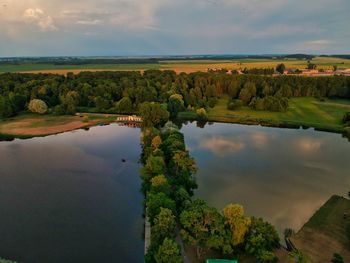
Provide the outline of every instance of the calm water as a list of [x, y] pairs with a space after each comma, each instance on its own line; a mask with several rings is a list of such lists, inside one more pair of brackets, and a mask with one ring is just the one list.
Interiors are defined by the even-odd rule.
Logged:
[[[142, 196], [139, 191], [140, 185], [138, 160], [140, 155], [139, 130], [112, 125], [103, 127], [95, 127], [88, 131], [83, 130], [42, 138], [9, 142], [0, 142], [0, 256], [26, 263], [113, 262], [143, 262], [143, 241]], [[199, 188], [196, 192], [197, 197], [205, 199], [212, 205], [220, 209], [230, 202], [241, 203], [245, 208], [247, 214], [261, 216], [275, 224], [280, 232], [288, 226], [297, 230], [332, 194], [346, 195], [350, 188], [350, 143], [339, 135], [308, 130], [291, 130], [227, 124], [206, 125], [204, 129], [197, 128], [195, 124], [183, 125], [185, 139], [192, 156], [196, 159], [199, 169], [197, 176]], [[126, 163], [121, 162], [122, 157], [126, 159]]]
[[204, 129], [197, 128], [195, 124], [190, 124], [183, 127], [186, 143], [199, 168], [197, 179], [199, 188], [196, 192], [197, 197], [207, 200], [211, 205], [221, 209], [230, 202], [243, 204], [247, 214], [263, 217], [275, 225], [281, 234], [287, 226], [298, 230], [319, 207], [333, 194], [346, 195], [350, 189], [350, 143], [340, 135], [309, 130], [278, 129], [255, 126], [248, 126], [229, 124], [222, 124], [206, 125]]
[[[0, 256], [26, 263], [51, 262], [59, 263], [80, 262], [143, 262], [143, 241], [142, 196], [139, 191], [140, 186], [138, 161], [140, 152], [139, 141], [139, 129], [133, 129], [112, 125], [110, 126], [93, 128], [89, 131], [82, 130], [48, 137], [25, 140], [16, 140], [12, 142], [0, 142]], [[122, 157], [126, 159], [126, 163], [121, 162]]]

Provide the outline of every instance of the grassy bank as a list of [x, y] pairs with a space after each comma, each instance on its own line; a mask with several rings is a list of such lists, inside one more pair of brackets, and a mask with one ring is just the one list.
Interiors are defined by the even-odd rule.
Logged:
[[[279, 112], [259, 111], [253, 110], [248, 107], [244, 107], [238, 110], [231, 111], [227, 109], [228, 98], [226, 97], [219, 100], [217, 105], [208, 111], [208, 121], [246, 124], [259, 125], [277, 127], [282, 127], [299, 128], [300, 126], [307, 127], [312, 127], [318, 130], [340, 133], [346, 132], [341, 121], [345, 113], [350, 111], [350, 101], [342, 100], [327, 100], [322, 102], [314, 98], [290, 98], [288, 112]], [[179, 119], [194, 120], [198, 119], [196, 113], [192, 112], [183, 112], [179, 114]]]
[[[348, 230], [350, 225], [350, 200], [344, 198], [339, 196], [332, 196], [309, 220], [302, 228], [292, 239], [297, 248], [309, 255], [313, 262], [330, 262], [333, 255], [333, 253], [339, 253], [344, 258], [344, 262], [350, 262], [350, 252], [349, 248], [350, 243]], [[344, 216], [345, 213], [348, 216]]]
[[82, 114], [78, 116], [65, 116], [45, 115], [27, 114], [25, 113], [10, 119], [0, 120], [0, 140], [11, 140], [15, 138], [20, 138], [24, 139], [28, 138], [44, 136], [80, 129], [102, 124], [110, 123], [116, 120], [119, 115], [99, 114]]

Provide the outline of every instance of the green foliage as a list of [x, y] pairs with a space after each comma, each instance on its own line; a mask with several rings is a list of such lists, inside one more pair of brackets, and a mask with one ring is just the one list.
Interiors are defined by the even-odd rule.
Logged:
[[290, 259], [296, 262], [301, 263], [309, 263], [311, 262], [308, 256], [299, 250], [294, 250], [294, 251], [289, 253], [288, 255]]
[[118, 101], [116, 105], [116, 109], [118, 113], [129, 114], [133, 113], [133, 105], [131, 99], [128, 97], [123, 97], [122, 99]]
[[267, 222], [266, 222], [261, 218], [257, 218], [253, 217], [251, 221], [251, 225], [246, 240], [245, 248], [246, 252], [256, 257], [260, 255], [265, 251], [272, 251], [280, 246], [279, 242], [280, 240], [277, 232], [273, 226]]
[[280, 65], [279, 63], [276, 67], [276, 71], [280, 73], [281, 74], [283, 74], [286, 68], [284, 64], [282, 62]]
[[196, 110], [197, 117], [201, 120], [206, 120], [207, 118], [207, 113], [205, 109], [204, 108], [200, 108]]
[[180, 246], [172, 239], [166, 238], [163, 242], [161, 246], [159, 247], [158, 251], [155, 256], [155, 261], [158, 263], [181, 263], [182, 261], [180, 249]]
[[264, 110], [276, 112], [283, 112], [287, 111], [289, 104], [289, 100], [285, 97], [280, 97], [266, 96], [268, 97], [260, 98], [257, 97], [253, 98], [253, 99], [249, 105], [252, 108], [256, 110]]
[[168, 121], [169, 117], [169, 113], [161, 104], [153, 102], [146, 102], [141, 105], [139, 112], [143, 119], [143, 126], [146, 127], [151, 127], [160, 125], [164, 124]]
[[247, 231], [248, 232], [251, 222], [250, 218], [244, 216], [244, 211], [242, 206], [237, 204], [229, 204], [224, 208], [223, 212], [225, 220], [225, 224], [229, 227], [231, 234], [231, 242], [232, 246], [236, 246], [241, 244], [244, 242]]
[[28, 106], [28, 108], [31, 112], [36, 113], [43, 114], [47, 113], [48, 109], [48, 108], [45, 102], [41, 100], [37, 99], [32, 99], [34, 100], [31, 100]]
[[0, 117], [5, 118], [11, 117], [15, 115], [14, 109], [13, 108], [8, 98], [1, 96], [0, 97]]
[[242, 101], [243, 105], [248, 105], [253, 97], [256, 95], [256, 87], [255, 83], [251, 82], [246, 82], [244, 85], [244, 86], [239, 95], [239, 99]]
[[170, 96], [167, 106], [168, 112], [169, 110], [170, 116], [171, 118], [175, 118], [179, 112], [184, 111], [185, 109], [183, 98], [183, 96], [179, 94], [175, 94]]
[[344, 261], [341, 255], [337, 253], [335, 253], [334, 252], [333, 257], [331, 261], [333, 263], [344, 263]]
[[257, 258], [258, 262], [263, 263], [276, 263], [278, 262], [278, 258], [277, 257], [273, 252], [269, 251], [261, 251], [257, 256]]
[[232, 99], [234, 100], [230, 100], [227, 105], [227, 109], [230, 110], [235, 110], [240, 109], [243, 105], [242, 101], [238, 99]]
[[214, 208], [209, 207], [204, 201], [200, 200], [194, 200], [192, 204], [181, 213], [180, 218], [180, 222], [182, 227], [181, 234], [184, 241], [188, 244], [195, 245], [197, 248], [197, 256], [200, 257], [203, 249], [208, 249], [212, 248], [217, 249], [221, 249], [228, 253], [233, 251], [232, 250], [229, 245], [229, 232], [227, 232], [225, 228], [225, 224], [223, 216]]
[[350, 126], [350, 112], [348, 112], [344, 114], [343, 121], [344, 124], [349, 124]]
[[160, 212], [156, 217], [154, 221], [154, 224], [151, 229], [151, 241], [152, 245], [158, 246], [162, 243], [165, 238], [175, 238], [176, 219], [171, 210], [170, 210], [166, 208], [160, 208]]
[[0, 258], [0, 263], [18, 263], [14, 261], [13, 261]]
[[155, 220], [154, 222], [156, 216], [160, 213], [162, 207], [163, 208], [167, 208], [173, 212], [177, 211], [176, 210], [176, 206], [175, 201], [174, 201], [164, 193], [160, 192], [162, 193], [149, 193], [146, 198], [146, 200], [147, 214], [149, 218], [152, 225], [154, 225]]

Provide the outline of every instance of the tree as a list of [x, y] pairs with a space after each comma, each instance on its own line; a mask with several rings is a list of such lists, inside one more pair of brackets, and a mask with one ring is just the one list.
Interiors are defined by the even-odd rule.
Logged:
[[168, 112], [169, 110], [170, 116], [171, 118], [175, 118], [179, 112], [184, 111], [185, 109], [183, 98], [183, 96], [179, 94], [175, 94], [170, 96], [167, 106]]
[[139, 112], [143, 119], [143, 126], [145, 127], [149, 127], [161, 125], [167, 122], [169, 118], [169, 113], [161, 104], [153, 102], [144, 102], [140, 107], [140, 108]]
[[197, 109], [196, 113], [198, 118], [201, 120], [206, 120], [207, 118], [207, 113], [205, 109], [203, 108], [199, 108], [201, 109]]
[[152, 140], [152, 146], [153, 150], [159, 149], [159, 148], [162, 143], [161, 137], [159, 136], [155, 136]]
[[312, 70], [317, 68], [317, 65], [312, 63], [309, 61], [308, 61], [307, 65], [307, 69]]
[[159, 247], [158, 251], [155, 256], [155, 261], [158, 263], [181, 263], [182, 261], [180, 247], [173, 239], [166, 238], [163, 242], [161, 246]]
[[279, 63], [276, 67], [276, 71], [280, 73], [281, 74], [283, 74], [286, 68], [284, 64], [282, 62], [280, 65]]
[[164, 193], [160, 192], [162, 193], [149, 193], [147, 196], [146, 200], [147, 214], [150, 219], [151, 224], [154, 225], [154, 221], [156, 216], [160, 213], [161, 208], [167, 208], [173, 212], [177, 209], [176, 208], [175, 202]]
[[31, 100], [28, 106], [28, 109], [32, 112], [41, 114], [45, 114], [48, 110], [48, 108], [45, 102], [41, 100], [37, 99], [32, 99], [34, 100]]
[[257, 218], [253, 217], [251, 220], [251, 224], [246, 240], [245, 249], [247, 253], [257, 257], [264, 251], [272, 251], [275, 249], [280, 247], [279, 240], [280, 242], [279, 236], [277, 232], [273, 226], [267, 222], [266, 222], [261, 218]]
[[263, 263], [276, 263], [278, 262], [278, 258], [277, 257], [273, 252], [269, 251], [261, 251], [259, 255], [257, 255], [257, 258], [258, 262]]
[[225, 220], [225, 223], [229, 228], [231, 232], [231, 242], [232, 246], [236, 246], [243, 243], [244, 241], [245, 236], [249, 229], [251, 222], [250, 218], [244, 216], [244, 211], [242, 206], [237, 204], [229, 204], [224, 208], [223, 212]]
[[246, 82], [244, 85], [244, 86], [239, 95], [239, 99], [242, 101], [243, 105], [248, 105], [252, 97], [254, 97], [256, 94], [256, 85], [252, 82]]
[[133, 112], [133, 105], [131, 99], [128, 97], [124, 97], [119, 101], [117, 102], [116, 107], [118, 112], [121, 113], [129, 114]]
[[227, 109], [230, 110], [236, 110], [242, 107], [243, 104], [241, 100], [238, 99], [234, 99], [234, 100], [229, 101], [227, 105]]
[[344, 263], [344, 261], [341, 255], [337, 253], [334, 253], [333, 256], [332, 261], [330, 262], [335, 263]]
[[188, 244], [195, 245], [197, 249], [197, 257], [201, 259], [202, 251], [205, 249], [212, 249], [210, 248], [221, 249], [227, 253], [231, 253], [232, 249], [229, 243], [229, 234], [226, 230], [223, 216], [214, 208], [209, 207], [204, 201], [200, 200], [195, 200], [188, 208], [181, 213], [180, 218], [180, 222], [182, 226], [181, 235], [184, 241]]
[[157, 175], [151, 179], [151, 190], [154, 192], [162, 192], [168, 194], [170, 191], [170, 186], [168, 182], [168, 181], [164, 175]]
[[4, 97], [0, 95], [0, 117], [6, 118], [14, 116], [14, 114], [15, 114], [12, 106], [8, 98]]
[[172, 211], [166, 208], [161, 208], [159, 213], [156, 217], [154, 221], [154, 225], [151, 230], [151, 241], [152, 245], [156, 245], [157, 246], [161, 245], [161, 244], [165, 238], [172, 238], [175, 236], [176, 220], [175, 216], [173, 215]]
[[350, 112], [348, 112], [344, 114], [343, 119], [343, 123], [346, 124], [350, 122]]

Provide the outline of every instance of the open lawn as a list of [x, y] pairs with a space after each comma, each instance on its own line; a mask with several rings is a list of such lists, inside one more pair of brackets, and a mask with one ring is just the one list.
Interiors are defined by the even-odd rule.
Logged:
[[[68, 65], [40, 64], [33, 64], [29, 63], [16, 65], [8, 65], [0, 64], [0, 73], [7, 72], [25, 72], [65, 74], [69, 72], [78, 73], [82, 71], [124, 71], [128, 70], [133, 71], [142, 71], [150, 69], [173, 70], [179, 73], [183, 72], [190, 73], [199, 71], [206, 72], [208, 68], [242, 69], [245, 68], [275, 68], [277, 64], [284, 63], [287, 68], [296, 68], [303, 69], [307, 67], [307, 60], [295, 59], [237, 59], [235, 60], [200, 60], [160, 61], [159, 64], [113, 64]], [[350, 60], [346, 59], [322, 57], [317, 57], [312, 60], [312, 63], [316, 64], [318, 69], [332, 69], [335, 64], [340, 68], [350, 68]]]
[[78, 129], [90, 127], [96, 125], [103, 123], [109, 123], [114, 121], [117, 117], [117, 115], [100, 114], [81, 114], [78, 116], [64, 116], [44, 115], [28, 114], [24, 114], [19, 116], [1, 121], [0, 122], [0, 137], [7, 138], [18, 137], [22, 138], [38, 136], [42, 136], [60, 133]]
[[[309, 256], [313, 262], [331, 262], [331, 260], [333, 253], [339, 253], [344, 258], [344, 262], [350, 262], [350, 242], [347, 230], [350, 225], [350, 200], [344, 198], [339, 196], [332, 196], [310, 219], [292, 239], [293, 242], [297, 248], [301, 250]], [[344, 218], [344, 213], [348, 215]]]
[[[289, 100], [289, 107], [287, 112], [281, 112], [259, 111], [253, 110], [248, 107], [244, 107], [238, 110], [231, 111], [227, 109], [228, 96], [224, 98], [221, 98], [216, 106], [208, 111], [208, 120], [211, 121], [227, 122], [249, 124], [261, 124], [269, 126], [286, 126], [290, 125], [312, 127], [317, 129], [338, 132], [342, 132], [343, 130], [342, 120], [344, 113], [350, 111], [350, 101], [343, 100], [338, 102], [337, 100], [327, 100], [322, 102], [314, 98], [293, 98]], [[192, 112], [184, 112], [179, 115], [180, 118], [188, 119], [192, 119], [196, 118], [196, 114]]]

